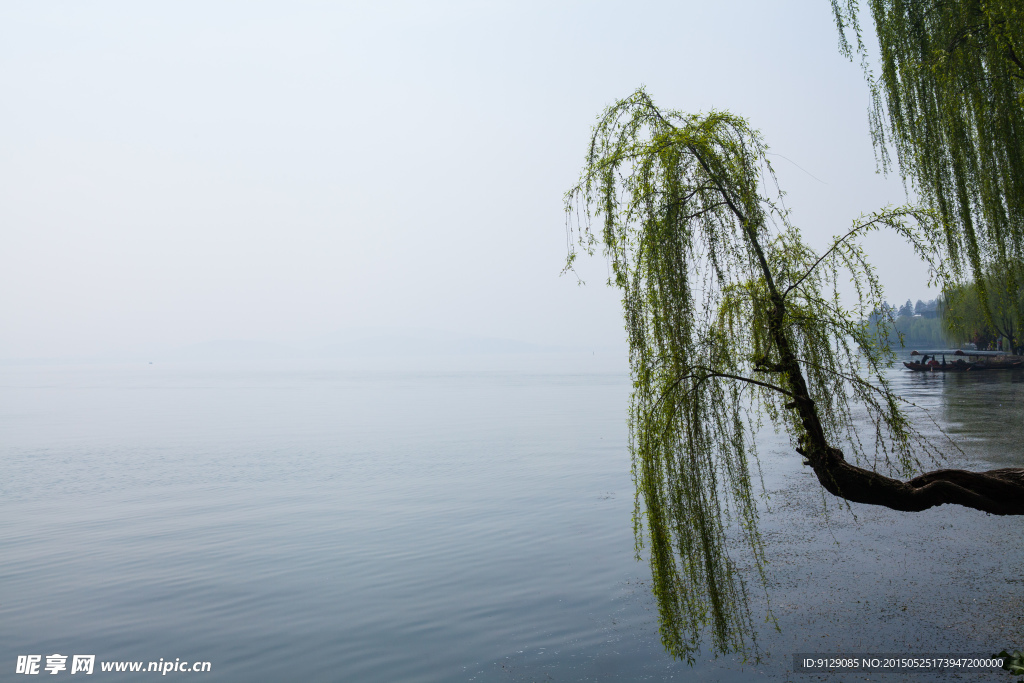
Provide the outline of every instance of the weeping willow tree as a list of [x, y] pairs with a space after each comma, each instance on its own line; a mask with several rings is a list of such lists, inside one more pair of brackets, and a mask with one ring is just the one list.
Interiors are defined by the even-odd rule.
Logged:
[[888, 143], [894, 145], [900, 172], [918, 194], [946, 223], [944, 237], [953, 269], [967, 268], [981, 290], [983, 307], [989, 303], [984, 290], [986, 271], [995, 268], [1009, 278], [1003, 288], [1018, 288], [1024, 281], [1024, 7], [1019, 0], [871, 0], [869, 7], [879, 46], [877, 78], [871, 71], [862, 35], [857, 0], [830, 0], [840, 33], [840, 48], [848, 57], [859, 52], [871, 89], [873, 103], [869, 113], [872, 135], [882, 168], [889, 166]]
[[[657, 108], [643, 89], [607, 109], [596, 124], [581, 181], [565, 195], [570, 237], [569, 269], [578, 253], [593, 253], [601, 244], [612, 265], [612, 282], [622, 293], [634, 388], [630, 408], [630, 441], [637, 492], [635, 526], [638, 548], [646, 546], [661, 617], [662, 642], [676, 656], [691, 659], [707, 634], [716, 652], [756, 650], [746, 577], [761, 591], [765, 586], [763, 545], [758, 530], [755, 433], [765, 418], [790, 435], [794, 449], [828, 492], [846, 500], [913, 512], [951, 503], [1002, 515], [1024, 514], [1024, 470], [968, 471], [941, 469], [913, 476], [939, 455], [912, 427], [884, 375], [893, 353], [875, 338], [879, 328], [861, 322], [883, 305], [880, 285], [857, 240], [865, 233], [884, 228], [902, 235], [942, 277], [943, 255], [933, 249], [942, 224], [929, 209], [891, 208], [861, 218], [819, 255], [788, 221], [762, 139], [743, 119], [721, 111], [697, 116]], [[838, 284], [852, 278], [858, 301], [844, 307]], [[859, 434], [857, 425], [870, 424], [869, 434]]]

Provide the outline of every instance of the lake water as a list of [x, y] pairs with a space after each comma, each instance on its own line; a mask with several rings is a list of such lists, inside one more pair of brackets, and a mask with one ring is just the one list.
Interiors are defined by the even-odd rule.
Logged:
[[[1024, 548], [1021, 521], [946, 507], [914, 516], [826, 501], [786, 444], [770, 433], [761, 436], [771, 508], [763, 516], [772, 574], [771, 601], [782, 631], [763, 630], [763, 663], [745, 666], [733, 658], [700, 658], [694, 668], [672, 660], [660, 646], [647, 566], [634, 560], [631, 518], [633, 495], [625, 420], [630, 378], [622, 371], [528, 360], [462, 362], [456, 359], [386, 369], [312, 363], [30, 366], [0, 367], [0, 463], [0, 680], [13, 679], [18, 655], [95, 654], [97, 679], [144, 680], [155, 674], [102, 673], [100, 661], [210, 661], [210, 674], [170, 672], [169, 677], [217, 681], [461, 681], [814, 680], [792, 672], [792, 652], [990, 653], [1024, 645]], [[897, 371], [899, 390], [928, 407], [967, 452], [967, 467], [1024, 466], [1024, 373], [919, 376]]]

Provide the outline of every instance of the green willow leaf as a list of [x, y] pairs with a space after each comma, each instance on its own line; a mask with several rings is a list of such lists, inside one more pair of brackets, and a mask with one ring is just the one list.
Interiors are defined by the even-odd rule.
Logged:
[[[740, 117], [717, 110], [699, 116], [659, 109], [643, 89], [607, 108], [595, 128], [580, 183], [566, 194], [571, 266], [578, 250], [593, 254], [600, 239], [622, 297], [634, 387], [629, 413], [631, 454], [636, 493], [634, 523], [638, 556], [647, 551], [660, 612], [662, 642], [673, 655], [691, 661], [706, 636], [714, 652], [758, 653], [746, 577], [766, 593], [765, 555], [758, 527], [758, 463], [754, 438], [764, 417], [791, 436], [794, 447], [805, 437], [805, 426], [789, 402], [802, 399], [805, 383], [780, 362], [798, 363], [829, 443], [846, 444], [849, 453], [872, 468], [909, 474], [921, 465], [913, 453], [938, 454], [911, 427], [883, 374], [894, 354], [876, 343], [876, 329], [861, 322], [883, 304], [882, 288], [857, 239], [869, 231], [887, 228], [906, 238], [940, 275], [944, 264], [933, 252], [939, 227], [933, 212], [913, 207], [888, 208], [863, 217], [819, 255], [788, 221], [761, 136]], [[874, 431], [870, 453], [854, 429], [854, 414], [866, 415]], [[838, 290], [852, 279], [857, 299], [851, 307], [843, 303]], [[781, 358], [779, 333], [785, 337], [787, 359]], [[784, 302], [784, 319], [774, 320]]]

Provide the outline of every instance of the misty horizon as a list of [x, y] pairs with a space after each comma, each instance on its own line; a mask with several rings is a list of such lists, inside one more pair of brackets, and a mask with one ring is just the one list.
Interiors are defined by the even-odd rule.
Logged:
[[[586, 288], [562, 273], [567, 253], [563, 194], [578, 178], [596, 115], [643, 83], [660, 105], [691, 112], [726, 109], [748, 118], [765, 136], [794, 223], [819, 250], [861, 214], [907, 200], [900, 178], [878, 175], [865, 115], [870, 98], [860, 68], [838, 55], [828, 3], [784, 9], [740, 2], [729, 13], [734, 41], [723, 51], [716, 33], [724, 8], [643, 2], [624, 14], [615, 3], [447, 3], [429, 6], [395, 0], [369, 6], [312, 3], [219, 3], [205, 7], [114, 2], [101, 5], [6, 4], [0, 11], [0, 77], [10, 105], [1, 113], [4, 160], [0, 166], [0, 215], [5, 225], [0, 256], [0, 359], [87, 356], [236, 339], [293, 345], [359, 328], [438, 329], [448, 333], [570, 348], [625, 345], [619, 292], [604, 285], [610, 269], [601, 255], [575, 263]], [[879, 233], [864, 240], [891, 298], [929, 298], [926, 269], [899, 238]]]

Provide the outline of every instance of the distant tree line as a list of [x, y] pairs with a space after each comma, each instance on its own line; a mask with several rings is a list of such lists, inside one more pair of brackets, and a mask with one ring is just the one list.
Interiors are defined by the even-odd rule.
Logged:
[[[869, 321], [879, 342], [898, 348], [901, 338], [905, 347], [929, 348], [944, 347], [954, 343], [944, 326], [943, 313], [943, 302], [940, 298], [927, 301], [918, 300], [915, 305], [909, 298], [902, 306], [897, 307], [886, 302], [872, 312]], [[887, 328], [891, 333], [886, 334]]]
[[[980, 285], [977, 281], [947, 289], [943, 296], [926, 301], [918, 300], [915, 304], [909, 299], [901, 306], [890, 305], [886, 302], [872, 313], [868, 321], [880, 343], [887, 343], [898, 348], [900, 337], [905, 348], [945, 347], [960, 347], [972, 344], [979, 350], [1003, 350], [1024, 356], [1024, 288], [1014, 285], [1012, 279], [990, 276], [984, 278]], [[989, 311], [984, 309], [987, 300]], [[879, 325], [886, 320], [888, 325]]]

